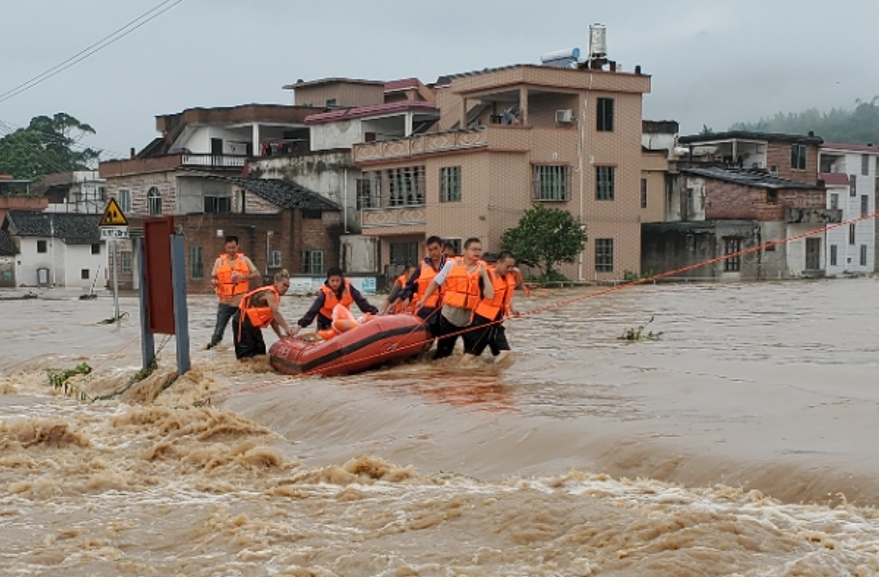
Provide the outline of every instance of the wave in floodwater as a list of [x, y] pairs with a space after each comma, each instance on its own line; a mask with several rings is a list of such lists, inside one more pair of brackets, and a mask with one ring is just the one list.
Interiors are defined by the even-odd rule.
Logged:
[[[229, 347], [193, 353], [194, 369], [174, 381], [173, 338], [161, 352], [158, 371], [140, 383], [130, 384], [140, 366], [137, 315], [118, 326], [95, 325], [108, 305], [103, 301], [0, 302], [4, 323], [15, 337], [0, 355], [0, 560], [4, 575], [35, 575], [62, 571], [67, 575], [635, 575], [879, 575], [879, 487], [874, 436], [876, 353], [868, 311], [877, 304], [875, 280], [730, 285], [667, 285], [631, 288], [514, 321], [507, 330], [517, 358], [511, 366], [423, 360], [340, 378], [290, 378], [273, 373], [265, 359], [237, 364]], [[213, 301], [195, 297], [190, 304], [194, 342], [206, 341], [213, 325]], [[649, 328], [663, 333], [660, 340], [630, 343], [616, 337], [656, 316]], [[51, 387], [46, 371], [70, 369], [84, 361], [95, 370], [68, 378], [68, 389]], [[518, 308], [527, 309], [590, 293], [562, 290], [544, 298], [522, 299]], [[309, 305], [306, 299], [289, 298], [283, 309], [293, 318]], [[114, 400], [85, 402], [76, 393], [92, 398], [120, 393]], [[200, 408], [193, 405], [212, 395], [218, 402]]]

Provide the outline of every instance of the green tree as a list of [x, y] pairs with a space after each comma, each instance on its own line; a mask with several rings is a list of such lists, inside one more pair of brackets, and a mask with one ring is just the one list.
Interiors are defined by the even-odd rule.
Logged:
[[574, 262], [578, 255], [584, 250], [587, 237], [584, 227], [568, 212], [564, 210], [546, 207], [542, 204], [538, 204], [526, 211], [516, 227], [506, 230], [501, 237], [501, 248], [512, 252], [518, 261], [525, 265], [542, 269], [546, 279], [552, 278], [555, 273], [554, 265], [564, 262]]
[[851, 110], [835, 108], [826, 113], [814, 108], [797, 113], [785, 113], [779, 112], [770, 117], [762, 118], [758, 121], [749, 123], [741, 122], [731, 125], [730, 130], [744, 130], [760, 132], [773, 132], [793, 134], [808, 134], [809, 131], [829, 142], [842, 142], [856, 144], [879, 144], [879, 95], [869, 101], [855, 100], [855, 107]]
[[8, 173], [17, 178], [24, 178], [39, 181], [48, 173], [89, 169], [99, 159], [99, 152], [92, 149], [78, 146], [81, 139], [88, 135], [95, 134], [95, 130], [90, 126], [65, 113], [58, 113], [51, 117], [41, 116], [32, 118], [28, 126], [8, 134], [0, 139], [0, 173]]

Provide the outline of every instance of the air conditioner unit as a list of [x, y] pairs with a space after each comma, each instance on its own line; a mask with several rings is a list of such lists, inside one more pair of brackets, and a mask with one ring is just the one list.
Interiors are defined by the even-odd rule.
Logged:
[[557, 110], [555, 117], [557, 123], [573, 123], [573, 111], [569, 109], [564, 110]]

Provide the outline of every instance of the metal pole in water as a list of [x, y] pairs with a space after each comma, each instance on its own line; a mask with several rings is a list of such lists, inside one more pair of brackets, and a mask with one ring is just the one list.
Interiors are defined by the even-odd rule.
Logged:
[[146, 251], [145, 246], [145, 242], [143, 238], [137, 238], [135, 242], [138, 265], [140, 308], [141, 340], [142, 349], [143, 369], [147, 370], [151, 367], [156, 355], [155, 350], [154, 336], [149, 327], [149, 311], [147, 306], [148, 298], [148, 282], [146, 272], [145, 257]]
[[188, 324], [188, 313], [186, 289], [186, 274], [184, 252], [184, 240], [182, 236], [171, 235], [171, 254], [173, 297], [175, 324], [175, 335], [177, 347], [177, 355], [178, 375], [182, 375], [190, 370], [191, 366], [190, 357], [190, 346]]
[[109, 243], [113, 250], [113, 289], [114, 297], [115, 321], [118, 325], [120, 321], [120, 314], [118, 288], [118, 272], [119, 262], [118, 245], [116, 241], [110, 241]]

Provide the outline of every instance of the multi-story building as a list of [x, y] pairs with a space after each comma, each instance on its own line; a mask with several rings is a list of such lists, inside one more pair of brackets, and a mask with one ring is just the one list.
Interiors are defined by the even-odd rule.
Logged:
[[820, 177], [827, 185], [827, 208], [842, 210], [842, 221], [853, 221], [844, 226], [830, 229], [827, 233], [826, 262], [828, 275], [851, 274], [868, 274], [876, 271], [876, 227], [874, 218], [857, 219], [876, 213], [876, 169], [879, 150], [876, 146], [835, 143], [824, 143], [819, 150]]
[[613, 280], [640, 269], [640, 223], [642, 186], [641, 116], [643, 95], [650, 91], [650, 77], [639, 72], [625, 73], [612, 64], [607, 70], [596, 66], [574, 69], [529, 65], [519, 65], [443, 77], [435, 85], [439, 118], [437, 131], [353, 145], [354, 163], [364, 171], [358, 190], [362, 234], [380, 239], [382, 269], [415, 261], [421, 253], [420, 245], [428, 235], [437, 235], [459, 243], [471, 236], [481, 237], [485, 251], [497, 253], [502, 232], [516, 225], [524, 212], [536, 202], [567, 210], [585, 226], [589, 240], [577, 263], [563, 267], [562, 272], [571, 278], [585, 280]]
[[51, 212], [58, 212], [92, 214], [102, 214], [106, 206], [107, 200], [105, 185], [105, 180], [101, 178], [98, 171], [71, 171], [67, 172], [47, 174], [36, 189], [35, 193], [40, 194], [46, 198], [48, 203], [45, 210]]

